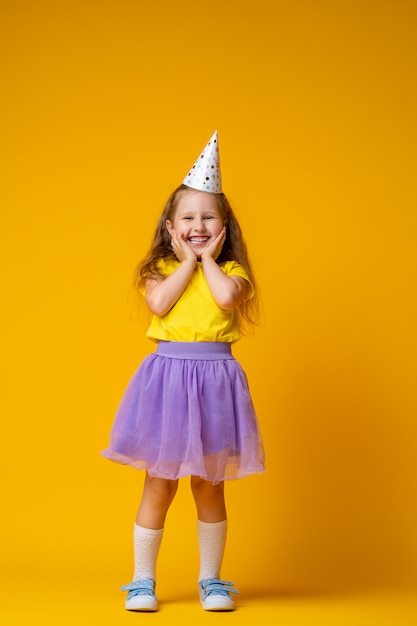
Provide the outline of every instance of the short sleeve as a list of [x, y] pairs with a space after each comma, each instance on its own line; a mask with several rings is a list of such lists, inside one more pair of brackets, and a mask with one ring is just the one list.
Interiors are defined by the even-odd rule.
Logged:
[[255, 292], [254, 288], [246, 271], [240, 264], [235, 261], [229, 261], [220, 265], [220, 266], [225, 274], [231, 276], [239, 276], [248, 282], [250, 286], [250, 290], [248, 295], [247, 295], [246, 299], [250, 299], [254, 296]]
[[[160, 259], [157, 264], [158, 274], [166, 277], [174, 271], [179, 264], [178, 262], [170, 259], [166, 260], [167, 259]], [[138, 289], [141, 295], [145, 297], [146, 295], [146, 281], [147, 275], [140, 280], [138, 285]], [[151, 275], [148, 276], [151, 277]]]

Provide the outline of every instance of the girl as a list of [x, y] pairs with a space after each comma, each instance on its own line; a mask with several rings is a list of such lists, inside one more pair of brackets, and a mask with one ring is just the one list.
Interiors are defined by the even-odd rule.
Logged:
[[224, 480], [264, 471], [264, 458], [261, 438], [244, 371], [231, 354], [231, 344], [239, 339], [241, 325], [254, 322], [254, 280], [239, 225], [227, 200], [221, 191], [217, 130], [183, 183], [170, 197], [159, 221], [151, 249], [136, 271], [136, 282], [153, 316], [146, 336], [158, 343], [156, 351], [144, 360], [128, 386], [115, 419], [109, 448], [102, 453], [109, 459], [146, 470], [143, 493], [134, 528], [134, 554], [135, 566], [133, 582], [121, 588], [128, 591], [125, 609], [140, 611], [157, 611], [158, 603], [155, 594], [155, 568], [166, 516], [177, 489], [178, 478], [191, 475], [191, 488], [197, 509], [200, 558], [199, 592], [203, 610], [234, 610], [233, 583], [219, 579], [226, 538], [227, 519], [224, 495]]

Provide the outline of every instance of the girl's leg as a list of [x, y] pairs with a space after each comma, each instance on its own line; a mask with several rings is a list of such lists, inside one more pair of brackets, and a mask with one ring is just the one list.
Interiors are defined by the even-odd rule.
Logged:
[[170, 505], [177, 491], [178, 481], [174, 481], [152, 477], [146, 474], [143, 493], [134, 528], [134, 557], [135, 563], [134, 580], [145, 579], [151, 579], [155, 581], [156, 575], [156, 563], [162, 538], [165, 519]]
[[197, 509], [198, 519], [207, 523], [212, 523], [226, 520], [226, 511], [224, 493], [224, 481], [214, 485], [208, 481], [192, 475], [191, 480], [191, 488]]
[[216, 485], [197, 477], [191, 477], [191, 487], [197, 510], [198, 516], [198, 531], [200, 555], [200, 568], [199, 581], [209, 578], [219, 579], [222, 560], [224, 552], [227, 530], [227, 518], [224, 494], [224, 483], [222, 482]]
[[166, 515], [176, 493], [178, 486], [178, 480], [170, 480], [153, 477], [146, 473], [142, 498], [136, 517], [136, 524], [143, 527], [151, 529], [160, 529], [164, 526]]

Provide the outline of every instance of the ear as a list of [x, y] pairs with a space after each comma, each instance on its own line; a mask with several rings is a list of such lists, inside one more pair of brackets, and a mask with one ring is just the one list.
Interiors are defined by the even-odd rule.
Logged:
[[170, 235], [172, 236], [174, 232], [174, 229], [171, 221], [170, 220], [166, 220], [166, 227]]

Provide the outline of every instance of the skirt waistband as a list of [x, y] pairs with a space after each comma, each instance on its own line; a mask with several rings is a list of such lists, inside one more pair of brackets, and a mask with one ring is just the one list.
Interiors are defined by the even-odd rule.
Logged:
[[223, 342], [186, 342], [164, 341], [160, 341], [157, 346], [156, 353], [161, 356], [172, 358], [183, 359], [217, 360], [234, 359], [231, 353], [231, 344]]

